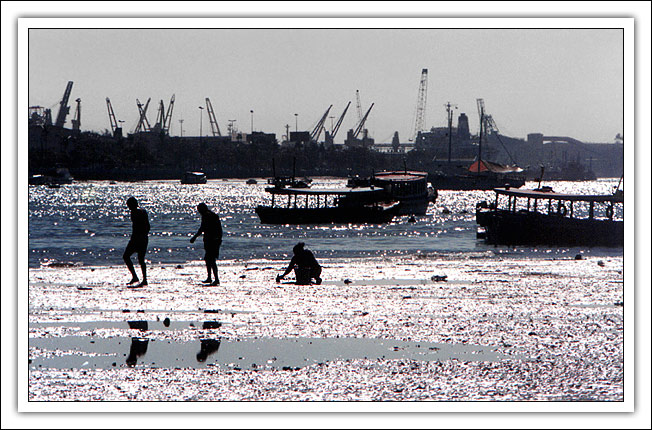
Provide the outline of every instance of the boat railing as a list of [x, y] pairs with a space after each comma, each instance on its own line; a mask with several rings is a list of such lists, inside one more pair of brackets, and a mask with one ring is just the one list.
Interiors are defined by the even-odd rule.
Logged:
[[485, 210], [508, 213], [515, 213], [535, 215], [552, 215], [574, 219], [603, 219], [612, 221], [616, 219], [623, 219], [623, 194], [605, 195], [577, 195], [556, 193], [549, 188], [529, 191], [520, 191], [506, 189], [495, 189], [495, 201], [491, 203], [481, 202], [475, 207], [480, 211]]

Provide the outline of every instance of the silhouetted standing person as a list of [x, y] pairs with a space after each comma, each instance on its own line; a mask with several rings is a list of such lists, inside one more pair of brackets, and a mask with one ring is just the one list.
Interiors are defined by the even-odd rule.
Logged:
[[147, 285], [146, 267], [145, 260], [145, 256], [148, 244], [148, 234], [150, 230], [150, 226], [147, 212], [143, 209], [139, 208], [137, 199], [130, 197], [127, 201], [127, 205], [131, 212], [132, 228], [132, 232], [131, 237], [123, 255], [123, 259], [132, 275], [129, 285], [137, 283], [139, 280], [131, 260], [131, 255], [137, 253], [138, 259], [142, 272], [143, 280], [135, 287], [141, 287]]
[[320, 277], [322, 269], [311, 251], [304, 248], [305, 244], [300, 242], [293, 247], [293, 256], [285, 272], [281, 275], [277, 276], [276, 281], [278, 282], [294, 269], [297, 284], [302, 285], [309, 285], [314, 278], [317, 284], [321, 284], [322, 280]]
[[[201, 282], [215, 286], [220, 284], [217, 271], [217, 265], [216, 261], [219, 256], [219, 250], [221, 245], [223, 233], [220, 219], [217, 214], [209, 210], [205, 203], [200, 203], [197, 207], [198, 212], [202, 215], [202, 219], [200, 227], [196, 234], [189, 240], [192, 244], [199, 236], [203, 234], [203, 238], [205, 253], [204, 259], [206, 264], [207, 272], [207, 279]], [[214, 274], [214, 280], [212, 280], [212, 274]]]

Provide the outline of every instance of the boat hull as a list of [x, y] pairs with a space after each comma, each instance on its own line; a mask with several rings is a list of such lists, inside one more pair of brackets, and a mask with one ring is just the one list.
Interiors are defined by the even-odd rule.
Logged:
[[485, 241], [491, 244], [514, 245], [530, 245], [595, 246], [622, 247], [624, 240], [624, 225], [623, 221], [595, 219], [577, 219], [554, 215], [530, 212], [514, 212], [502, 210], [479, 210], [476, 215], [476, 222], [485, 229]]
[[256, 211], [262, 223], [269, 224], [315, 224], [338, 223], [368, 223], [375, 224], [391, 222], [398, 207], [396, 206], [389, 207], [379, 206], [364, 206], [353, 208], [332, 207], [320, 208], [296, 208], [292, 207], [288, 208], [264, 206], [257, 206]]

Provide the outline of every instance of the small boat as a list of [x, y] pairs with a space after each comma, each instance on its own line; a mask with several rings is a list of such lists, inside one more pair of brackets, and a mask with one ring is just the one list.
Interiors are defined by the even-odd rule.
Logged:
[[399, 206], [399, 202], [387, 202], [385, 191], [381, 188], [327, 189], [292, 188], [269, 187], [264, 190], [272, 195], [271, 205], [258, 205], [255, 210], [263, 224], [312, 224], [335, 223], [382, 223], [391, 222]]
[[72, 184], [74, 180], [68, 169], [59, 167], [50, 171], [47, 175], [38, 174], [34, 175], [31, 175], [28, 181], [29, 185], [46, 185], [52, 188], [59, 188], [60, 185]]
[[397, 213], [399, 215], [425, 215], [429, 203], [436, 200], [436, 190], [428, 184], [428, 173], [424, 172], [403, 170], [405, 171], [386, 171], [374, 173], [372, 177], [366, 178], [362, 178], [358, 176], [352, 177], [347, 181], [347, 187], [355, 188], [363, 186], [372, 186], [382, 188], [386, 193], [390, 200], [395, 200], [400, 202], [400, 206]]
[[246, 184], [251, 185], [257, 184], [258, 183], [256, 179], [251, 178], [246, 181]]
[[489, 203], [485, 201], [478, 203], [476, 207], [476, 222], [485, 231], [480, 231], [478, 237], [483, 237], [488, 244], [531, 245], [538, 244], [568, 246], [601, 246], [622, 247], [624, 240], [624, 221], [617, 216], [622, 213], [624, 200], [622, 190], [610, 195], [585, 195], [556, 193], [549, 187], [542, 187], [532, 190], [519, 190], [508, 188], [495, 188], [495, 202]]
[[202, 172], [185, 172], [184, 176], [181, 179], [181, 183], [184, 184], [206, 184], [207, 180], [206, 175]]

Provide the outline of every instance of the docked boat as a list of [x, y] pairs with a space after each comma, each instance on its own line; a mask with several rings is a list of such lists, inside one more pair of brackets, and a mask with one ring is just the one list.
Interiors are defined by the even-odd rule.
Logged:
[[320, 189], [281, 187], [269, 187], [265, 189], [271, 196], [271, 205], [258, 205], [255, 210], [263, 224], [313, 224], [336, 223], [370, 223], [374, 224], [390, 222], [394, 217], [399, 206], [399, 202], [387, 202], [385, 191], [381, 188], [331, 189]]
[[206, 175], [202, 172], [186, 172], [181, 179], [181, 184], [206, 184], [207, 180]]
[[454, 166], [440, 165], [429, 174], [429, 180], [438, 190], [490, 190], [499, 187], [519, 188], [525, 184], [526, 177], [524, 171], [520, 167], [514, 166], [508, 166], [482, 159], [483, 160], [473, 162], [468, 168], [461, 168]]
[[45, 185], [49, 186], [53, 188], [61, 185], [72, 184], [74, 180], [68, 169], [59, 167], [51, 170], [48, 174], [44, 175], [41, 174], [31, 175], [28, 181], [28, 185]]
[[538, 244], [568, 246], [606, 246], [619, 247], [624, 245], [624, 222], [622, 218], [624, 198], [622, 190], [610, 195], [584, 195], [555, 193], [549, 186], [532, 190], [519, 190], [508, 188], [495, 188], [495, 202], [479, 202], [476, 208], [476, 221], [483, 230], [479, 232], [479, 237], [483, 237], [488, 244], [529, 245]]
[[371, 186], [381, 188], [385, 191], [387, 200], [396, 200], [401, 204], [397, 210], [397, 215], [424, 215], [430, 202], [435, 202], [437, 195], [436, 190], [428, 185], [428, 173], [424, 172], [403, 170], [405, 171], [385, 171], [376, 173], [371, 177], [367, 178], [355, 177], [350, 178], [347, 182], [347, 186], [353, 188], [364, 186], [369, 187]]

